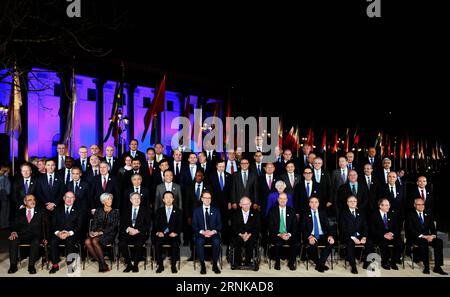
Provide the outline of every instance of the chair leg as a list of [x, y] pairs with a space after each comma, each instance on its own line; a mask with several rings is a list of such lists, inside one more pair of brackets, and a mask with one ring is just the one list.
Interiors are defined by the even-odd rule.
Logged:
[[193, 265], [195, 271], [196, 269], [196, 248], [194, 244], [193, 249]]

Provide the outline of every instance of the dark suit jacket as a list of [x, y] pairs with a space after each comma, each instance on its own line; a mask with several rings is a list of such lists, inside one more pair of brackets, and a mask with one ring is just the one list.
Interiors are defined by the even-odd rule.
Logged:
[[[201, 199], [197, 199], [196, 194], [197, 187], [197, 183], [193, 182], [187, 187], [185, 196], [186, 198], [185, 202], [183, 203], [184, 207], [184, 210], [183, 208], [184, 213], [187, 218], [192, 218], [194, 209], [201, 206], [203, 204], [202, 203]], [[212, 191], [211, 186], [204, 181], [203, 182], [203, 186], [200, 191], [200, 195], [203, 190], [207, 190]], [[213, 198], [212, 202], [215, 201], [216, 197], [214, 195]]]
[[244, 218], [241, 208], [233, 213], [231, 221], [232, 235], [233, 236], [237, 237], [239, 234], [247, 232], [252, 234], [252, 238], [257, 239], [260, 233], [260, 228], [261, 224], [260, 219], [259, 212], [250, 209], [248, 219], [246, 224], [244, 224]]
[[[84, 181], [80, 181], [78, 187], [74, 193], [75, 193], [76, 198], [75, 205], [76, 205], [83, 208], [83, 209], [87, 209], [89, 206], [91, 201], [89, 184], [88, 183]], [[72, 180], [66, 187], [65, 191], [74, 191], [74, 183]]]
[[[76, 159], [74, 163], [74, 166], [79, 167], [82, 171], [82, 168], [81, 159]], [[91, 166], [89, 162], [89, 159], [86, 159], [86, 170], [87, 172], [90, 168], [91, 170]], [[85, 178], [85, 172], [82, 172], [82, 177]]]
[[232, 201], [231, 195], [232, 181], [231, 175], [226, 172], [224, 172], [225, 185], [222, 191], [220, 185], [219, 176], [216, 170], [211, 173], [212, 174], [208, 177], [207, 182], [211, 186], [212, 194], [212, 202], [213, 206], [217, 207], [224, 211], [228, 209], [228, 203]]
[[44, 209], [40, 208], [35, 208], [35, 212], [29, 224], [26, 216], [27, 210], [26, 208], [23, 208], [18, 211], [13, 224], [11, 228], [11, 232], [17, 232], [20, 240], [20, 236], [26, 237], [30, 236], [34, 238], [44, 238], [48, 239], [48, 228], [49, 230], [47, 213]]
[[331, 196], [331, 186], [332, 188], [330, 174], [322, 168], [321, 170], [320, 179], [320, 183], [316, 180], [314, 168], [313, 171], [313, 181], [318, 184], [319, 184], [318, 194], [320, 202], [320, 207], [322, 208], [326, 207], [326, 203], [329, 202], [333, 203], [333, 202], [330, 196]]
[[213, 167], [210, 163], [206, 162], [206, 167], [204, 170], [200, 163], [197, 163], [198, 169], [199, 170], [203, 172], [206, 179], [207, 178], [213, 173], [211, 172], [214, 172], [216, 168], [215, 166]]
[[407, 218], [405, 222], [405, 231], [407, 240], [413, 242], [418, 240], [420, 235], [438, 235], [435, 227], [434, 220], [433, 216], [425, 212], [423, 214], [424, 222], [423, 226], [420, 222], [419, 217], [416, 210], [409, 212]]
[[[205, 230], [204, 218], [203, 207], [199, 207], [194, 210], [192, 224], [193, 229], [195, 238], [202, 235], [198, 233], [202, 230]], [[209, 229], [212, 230], [216, 230], [219, 234], [222, 228], [222, 221], [220, 211], [218, 208], [214, 207], [210, 207], [209, 212], [210, 216], [209, 223]]]
[[[347, 198], [353, 195], [349, 181], [340, 187], [338, 191], [338, 203], [339, 210], [348, 208], [347, 207]], [[359, 183], [358, 182], [357, 193], [356, 197], [358, 202], [357, 204], [358, 208], [358, 209], [364, 212], [367, 210], [368, 204], [368, 196], [367, 189], [363, 184]]]
[[368, 227], [366, 218], [365, 213], [357, 209], [355, 212], [356, 214], [356, 219], [352, 214], [348, 208], [342, 211], [340, 218], [340, 238], [344, 243], [350, 241], [352, 236], [361, 238], [366, 237], [367, 239], [368, 233]]
[[[134, 228], [139, 230], [142, 235], [148, 235], [150, 231], [151, 219], [151, 213], [150, 209], [142, 205], [142, 202], [137, 213], [136, 222]], [[132, 207], [130, 206], [121, 212], [120, 231], [121, 237], [127, 235], [126, 230], [128, 227], [132, 227]]]
[[244, 188], [241, 171], [238, 171], [232, 175], [232, 183], [231, 198], [233, 203], [239, 203], [240, 199], [244, 196], [249, 197], [253, 203], [259, 205], [258, 188], [257, 180], [258, 178], [257, 174], [248, 171], [247, 185]]
[[383, 240], [385, 234], [389, 232], [393, 233], [395, 238], [398, 238], [400, 235], [400, 229], [397, 222], [397, 218], [396, 214], [390, 211], [387, 215], [388, 219], [388, 228], [386, 229], [384, 225], [383, 219], [381, 215], [379, 210], [377, 210], [371, 215], [371, 220], [369, 226], [370, 227], [369, 232], [369, 237], [376, 242], [379, 242]]
[[[342, 181], [341, 174], [341, 168], [334, 170], [331, 175], [331, 193], [330, 198], [331, 196], [330, 202], [334, 204], [334, 207], [336, 207], [336, 203], [338, 203], [338, 192], [339, 188], [345, 183]], [[348, 182], [348, 177], [347, 180]]]
[[[279, 207], [274, 207], [270, 210], [268, 223], [269, 237], [275, 239], [279, 233], [280, 221], [280, 212]], [[290, 238], [297, 238], [298, 236], [297, 232], [298, 232], [297, 220], [294, 208], [286, 207], [286, 227], [287, 233], [289, 233], [293, 236]]]
[[[13, 184], [12, 195], [12, 204], [11, 206], [14, 210], [15, 213], [22, 204], [23, 206], [23, 200], [26, 194], [25, 191], [24, 182], [24, 178], [20, 175], [15, 180]], [[30, 177], [29, 187], [28, 190], [28, 194], [33, 194], [33, 196], [36, 192], [37, 186], [37, 178], [33, 177]]]
[[[302, 237], [304, 242], [308, 242], [308, 239], [313, 231], [313, 219], [310, 209], [302, 214], [300, 221], [301, 227]], [[319, 215], [319, 219], [323, 234], [327, 237], [333, 235], [331, 231], [328, 218], [325, 210], [319, 210], [318, 215]]]
[[310, 197], [307, 196], [306, 188], [305, 186], [304, 179], [300, 179], [302, 180], [295, 186], [294, 193], [294, 207], [296, 211], [297, 214], [301, 214], [309, 209], [309, 198], [314, 196], [320, 198], [318, 197], [319, 191], [319, 184], [312, 181], [310, 183]]
[[79, 208], [76, 205], [72, 206], [68, 219], [66, 221], [65, 214], [65, 205], [63, 204], [56, 209], [51, 218], [51, 235], [55, 237], [54, 232], [64, 230], [69, 231], [73, 231], [75, 238], [80, 238], [80, 234], [81, 228], [83, 224], [84, 218], [84, 213], [83, 209]]
[[63, 168], [63, 169], [56, 171], [55, 175], [60, 179], [62, 180], [65, 185], [66, 185], [66, 168]]
[[[83, 180], [87, 181], [89, 184], [93, 184], [95, 178], [94, 173], [92, 167], [88, 167], [90, 168], [87, 168], [85, 173], [83, 173], [82, 178], [83, 176]], [[97, 176], [100, 175], [100, 172], [98, 167], [97, 172]]]
[[294, 183], [294, 187], [292, 187], [290, 182], [288, 173], [284, 173], [280, 175], [280, 180], [284, 181], [286, 183], [286, 187], [285, 192], [291, 194], [294, 198], [295, 192], [295, 188], [296, 186], [301, 180], [302, 179], [300, 175], [296, 173], [294, 173], [294, 179], [295, 179]]
[[212, 157], [210, 161], [208, 158], [208, 156], [206, 151], [203, 151], [207, 159], [208, 165], [209, 165], [213, 168], [216, 168], [216, 165], [217, 161], [221, 159], [221, 154], [213, 150]]
[[164, 232], [168, 227], [169, 233], [174, 232], [178, 234], [178, 241], [180, 238], [180, 234], [182, 231], [182, 224], [183, 218], [182, 211], [174, 206], [172, 206], [172, 211], [169, 222], [167, 222], [167, 219], [165, 207], [161, 207], [156, 210], [155, 219], [155, 224], [153, 230], [155, 234], [158, 232]]
[[[121, 186], [123, 189], [127, 189], [131, 187], [132, 185], [131, 177], [135, 174], [135, 170], [131, 170], [124, 173], [123, 178], [121, 182], [122, 183]], [[147, 170], [142, 168], [142, 165], [141, 168], [137, 171], [137, 174], [141, 175], [142, 179], [142, 187], [148, 188], [149, 180], [150, 178]]]
[[[373, 171], [372, 175], [378, 176], [379, 171], [382, 170], [382, 162], [380, 158], [376, 157], [374, 158]], [[361, 172], [363, 172], [364, 166], [364, 165], [369, 164], [370, 164], [370, 161], [368, 155], [361, 160], [360, 161], [359, 163], [361, 167]]]
[[[121, 166], [121, 162], [119, 162], [118, 158], [114, 157], [112, 159], [112, 170], [110, 169], [109, 173], [114, 176], [117, 176], [118, 171]], [[104, 161], [108, 163], [109, 164], [107, 160], [107, 157], [104, 157]]]
[[369, 189], [369, 185], [367, 184], [367, 180], [365, 175], [363, 175], [358, 178], [358, 184], [363, 185], [367, 193], [368, 201], [367, 209], [369, 212], [373, 212], [378, 209], [378, 201], [379, 197], [380, 189], [380, 184], [378, 180], [375, 176], [372, 175], [370, 179], [371, 183]]
[[254, 173], [259, 177], [265, 174], [264, 163], [261, 163], [260, 166], [261, 167], [260, 170], [260, 174], [258, 175], [257, 167], [255, 162], [252, 162], [250, 165], [250, 166], [249, 170]]
[[[141, 163], [141, 167], [146, 161], [146, 158], [144, 153], [138, 150], [139, 151], [136, 151], [135, 159], [139, 159]], [[132, 159], [131, 153], [130, 151], [126, 151], [120, 158], [121, 162], [121, 167], [125, 165], [124, 162], [126, 156], [130, 156]]]
[[[131, 204], [129, 196], [131, 193], [135, 192], [135, 187], [131, 187], [127, 189], [124, 192], [121, 203], [121, 210], [124, 210], [132, 206], [131, 205]], [[150, 195], [149, 190], [141, 185], [140, 190], [141, 200], [141, 204], [139, 205], [146, 207], [150, 207]]]
[[269, 187], [266, 178], [266, 174], [262, 174], [258, 179], [258, 193], [261, 206], [261, 209], [265, 209], [267, 204], [267, 200], [270, 193], [276, 191], [275, 185], [276, 183], [279, 179], [273, 174], [272, 175], [272, 185], [270, 189]]
[[[426, 197], [425, 204], [425, 211], [427, 212], [434, 217], [436, 216], [435, 209], [434, 196], [431, 190], [427, 188], [425, 188]], [[417, 186], [415, 186], [410, 193], [408, 198], [407, 201], [407, 205], [406, 210], [411, 212], [414, 208], [414, 199], [422, 197]]]
[[48, 184], [47, 174], [40, 177], [37, 181], [36, 196], [37, 194], [38, 203], [42, 206], [49, 202], [55, 203], [57, 205], [61, 204], [63, 200], [62, 199], [63, 194], [65, 187], [64, 181], [58, 178], [56, 174], [54, 176], [53, 185], [51, 189]]
[[391, 205], [391, 211], [397, 212], [400, 217], [400, 218], [404, 218], [405, 214], [406, 204], [406, 198], [404, 189], [405, 188], [396, 183], [396, 198], [393, 197], [390, 193], [390, 186], [387, 184], [382, 185], [381, 190], [381, 197], [385, 198], [389, 198], [388, 199]]
[[106, 186], [106, 191], [103, 190], [103, 179], [101, 175], [97, 175], [99, 176], [95, 176], [93, 180], [91, 200], [90, 205], [90, 209], [96, 209], [102, 206], [100, 199], [100, 195], [104, 193], [109, 193], [113, 195], [113, 208], [117, 209], [120, 208], [120, 198], [117, 180], [117, 178], [109, 174]]

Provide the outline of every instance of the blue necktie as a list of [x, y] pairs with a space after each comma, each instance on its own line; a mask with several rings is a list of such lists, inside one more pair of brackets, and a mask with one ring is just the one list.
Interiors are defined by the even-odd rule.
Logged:
[[82, 171], [85, 172], [86, 171], [86, 167], [85, 160], [82, 160]]
[[313, 211], [314, 216], [313, 217], [314, 236], [317, 239], [319, 239], [320, 235], [319, 229], [319, 225], [317, 215], [317, 211]]
[[167, 223], [169, 223], [171, 215], [171, 208], [167, 208], [166, 211]]
[[357, 194], [357, 192], [355, 184], [353, 184], [352, 187], [352, 193], [355, 197]]
[[135, 226], [137, 217], [137, 208], [134, 208], [133, 210], [132, 223], [133, 227]]
[[424, 219], [421, 212], [420, 214], [419, 212], [419, 220], [422, 226], [423, 224], [424, 226]]
[[221, 189], [223, 192], [224, 186], [224, 182], [223, 177], [221, 172], [219, 179]]
[[65, 214], [65, 219], [67, 220], [68, 219], [70, 214], [69, 210], [69, 206], [68, 208], [67, 206]]
[[257, 167], [258, 176], [262, 175], [261, 174], [261, 171], [259, 163]]
[[310, 185], [308, 181], [306, 189], [308, 199], [310, 196]]
[[385, 229], [389, 229], [388, 220], [386, 212], [383, 217], [383, 218]]
[[198, 184], [198, 187], [197, 187], [195, 195], [196, 195], [197, 200], [200, 200], [201, 188], [201, 184]]
[[50, 190], [53, 186], [53, 180], [52, 175], [49, 176], [49, 181], [48, 183]]
[[29, 188], [28, 181], [29, 180], [25, 180], [25, 186], [24, 184], [25, 191], [26, 196], [28, 193]]

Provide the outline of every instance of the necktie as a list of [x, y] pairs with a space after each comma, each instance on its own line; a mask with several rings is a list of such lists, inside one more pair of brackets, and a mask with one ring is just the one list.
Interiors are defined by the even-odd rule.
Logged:
[[315, 171], [315, 176], [317, 184], [318, 183], [320, 183], [320, 176], [319, 171]]
[[424, 226], [424, 219], [421, 212], [420, 214], [419, 212], [419, 220], [422, 226], [423, 224]]
[[356, 215], [354, 210], [352, 210], [352, 215], [354, 218], [355, 219], [356, 219]]
[[64, 168], [64, 157], [62, 156], [60, 157], [59, 168], [57, 169], [61, 169]]
[[306, 154], [304, 157], [304, 163], [305, 167], [308, 167], [308, 162]]
[[208, 161], [211, 161], [211, 152], [208, 152]]
[[222, 173], [220, 173], [219, 179], [221, 190], [222, 192], [224, 188], [224, 182]]
[[32, 216], [31, 209], [28, 209], [27, 212], [27, 220], [29, 224], [32, 218]]
[[309, 198], [310, 196], [310, 184], [308, 181], [306, 188], [307, 197]]
[[261, 173], [261, 171], [260, 164], [258, 164], [257, 167], [258, 177]]
[[422, 200], [425, 200], [424, 192], [425, 191], [421, 190], [421, 196]]
[[66, 169], [66, 179], [65, 184], [68, 184], [70, 181], [70, 170], [68, 169]]
[[94, 176], [97, 176], [98, 174], [98, 170], [96, 168], [94, 171]]
[[292, 173], [290, 173], [289, 176], [291, 187], [294, 188], [294, 177]]
[[393, 189], [395, 188], [391, 187], [390, 188], [390, 193], [392, 198], [395, 198], [394, 190]]
[[25, 190], [25, 193], [27, 196], [29, 187], [28, 183], [28, 179], [26, 179], [25, 182], [24, 186]]
[[352, 193], [355, 197], [357, 194], [356, 186], [354, 183], [352, 186]]
[[65, 219], [67, 220], [70, 214], [69, 209], [69, 207], [66, 207], [65, 215]]
[[166, 211], [167, 224], [168, 223], [169, 223], [171, 215], [171, 208], [167, 208]]
[[371, 180], [369, 175], [367, 178], [367, 184], [369, 191], [371, 187]]
[[154, 162], [150, 162], [149, 167], [149, 172], [150, 176], [152, 176], [153, 170], [153, 164], [152, 163]]
[[370, 158], [370, 163], [373, 168], [374, 160], [373, 158], [372, 158]]
[[86, 170], [86, 164], [85, 160], [82, 160], [82, 171], [85, 172]]
[[135, 158], [135, 152], [133, 150], [131, 154], [133, 159]]
[[268, 184], [269, 189], [273, 188], [272, 187], [272, 177], [270, 174]]
[[201, 190], [201, 184], [198, 184], [197, 188], [195, 193], [197, 200], [200, 200]]
[[102, 188], [103, 186], [103, 191], [106, 191], [106, 185], [107, 181], [106, 183], [106, 177], [103, 177], [103, 183]]
[[110, 168], [111, 171], [112, 169], [112, 161], [110, 157], [108, 160], [108, 161]]
[[179, 162], [177, 162], [176, 165], [176, 170], [175, 175], [178, 176], [180, 172]]
[[350, 162], [348, 165], [348, 169], [351, 170], [352, 168], [352, 164]]
[[134, 227], [136, 223], [137, 213], [137, 208], [133, 208], [132, 223], [133, 227]]
[[243, 173], [243, 183], [245, 188], [247, 185], [248, 178], [247, 177], [247, 173], [245, 170]]
[[49, 177], [49, 183], [48, 184], [51, 189], [53, 186], [53, 179], [51, 174]]
[[234, 161], [230, 162], [231, 165], [230, 172], [232, 175], [234, 172]]
[[285, 234], [287, 233], [285, 219], [284, 213], [284, 209], [281, 209], [280, 220], [279, 233], [281, 234]]
[[249, 213], [248, 212], [244, 212], [244, 224], [247, 224], [248, 218]]
[[139, 188], [137, 187], [135, 187], [135, 192], [139, 193]]
[[320, 235], [319, 229], [319, 225], [317, 215], [317, 211], [314, 211], [313, 214], [313, 222], [314, 234], [313, 234], [316, 239], [319, 239]]
[[341, 179], [344, 184], [346, 181], [345, 171], [343, 168], [341, 174]]
[[208, 208], [205, 208], [205, 230], [209, 230], [210, 227], [209, 216]]
[[191, 171], [191, 179], [193, 180], [195, 177], [194, 167], [192, 166], [190, 167]]
[[383, 217], [384, 226], [386, 230], [389, 229], [387, 214], [385, 213]]
[[75, 182], [74, 185], [74, 193], [76, 193], [78, 189], [78, 185], [79, 187], [78, 182]]
[[207, 171], [206, 170], [206, 164], [202, 164], [203, 172]]

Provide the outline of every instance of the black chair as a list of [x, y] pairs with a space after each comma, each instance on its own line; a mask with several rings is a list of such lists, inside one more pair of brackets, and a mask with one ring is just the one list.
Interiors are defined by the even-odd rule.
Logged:
[[[223, 261], [222, 256], [223, 258], [222, 246], [222, 242], [220, 243], [219, 254], [219, 261], [220, 269], [222, 270], [223, 265]], [[193, 252], [193, 262], [194, 270], [196, 270], [196, 246], [194, 241]], [[206, 243], [202, 246], [205, 248], [211, 248], [212, 250], [212, 244]]]
[[[154, 243], [152, 246], [152, 252], [151, 267], [152, 271], [154, 268], [154, 264], [156, 261], [156, 247]], [[172, 248], [172, 245], [170, 244], [164, 244], [161, 246], [163, 250], [168, 250]], [[177, 264], [178, 270], [180, 270], [181, 264], [181, 257], [179, 257], [178, 261], [177, 259]]]
[[[47, 244], [40, 244], [40, 248], [44, 250], [43, 251], [41, 259], [41, 269], [44, 269], [44, 265], [45, 265], [47, 270], [49, 270], [49, 262], [48, 249]], [[30, 248], [31, 246], [31, 244], [25, 243], [18, 245], [18, 263], [20, 267], [22, 259], [21, 254], [21, 248]]]
[[[334, 255], [333, 257], [334, 251], [335, 244], [332, 245], [332, 247], [329, 259], [327, 259], [327, 263], [329, 261], [331, 264], [331, 270], [335, 269], [334, 268]], [[309, 262], [310, 260], [308, 256], [308, 248], [311, 247], [309, 244], [305, 244], [304, 246], [303, 244], [301, 249], [302, 251], [304, 247], [306, 250], [306, 254], [305, 252], [306, 258], [306, 269], [309, 270]], [[320, 257], [321, 249], [323, 249], [327, 247], [328, 246], [323, 245], [319, 245], [317, 246], [318, 250], [318, 257]]]
[[238, 252], [243, 253], [243, 249], [242, 247], [240, 251], [236, 251], [237, 248], [233, 246], [232, 242], [230, 243], [228, 251], [228, 257], [230, 260], [230, 265], [232, 270], [239, 269], [244, 269], [242, 270], [251, 269], [255, 271], [258, 271], [261, 260], [261, 251], [260, 253], [261, 245], [261, 236], [259, 236], [257, 241], [253, 249], [252, 262], [253, 263], [249, 266], [251, 267], [239, 265], [238, 266], [235, 262], [235, 258], [236, 252]]
[[[113, 242], [113, 243], [106, 245], [105, 248], [107, 248], [110, 250], [110, 254], [109, 259], [111, 263], [111, 268], [113, 267], [116, 255], [116, 243], [118, 240], [118, 234], [117, 234], [115, 239]], [[85, 253], [86, 255], [83, 261], [83, 270], [85, 270], [85, 265], [88, 260], [89, 262], [89, 253], [86, 246], [85, 247]], [[89, 224], [89, 233], [92, 229], [92, 227], [93, 219], [90, 219]]]
[[[268, 243], [266, 249], [266, 257], [269, 268], [270, 270], [272, 266], [272, 259], [270, 254], [273, 247], [275, 247], [275, 244], [273, 243]], [[291, 248], [291, 245], [287, 244], [285, 244], [281, 246], [285, 249]], [[296, 259], [295, 264], [297, 267], [298, 259], [298, 255], [296, 255]]]

